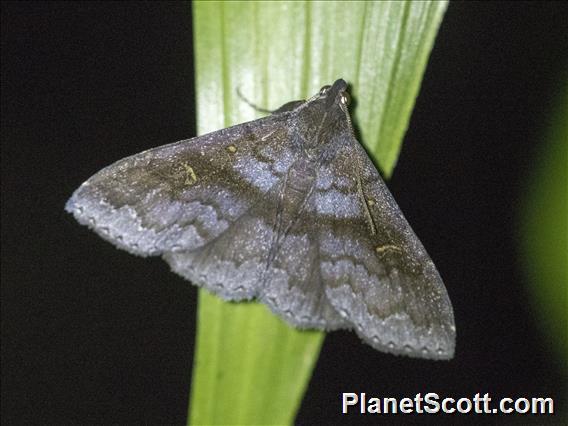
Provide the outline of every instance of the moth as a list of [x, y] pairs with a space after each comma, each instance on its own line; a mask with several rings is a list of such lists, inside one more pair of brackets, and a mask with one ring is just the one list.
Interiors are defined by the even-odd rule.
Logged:
[[304, 329], [353, 329], [368, 344], [379, 351], [431, 359], [451, 359], [455, 346], [455, 327], [452, 306], [441, 278], [429, 256], [407, 222], [363, 147], [355, 138], [348, 109], [349, 99], [346, 82], [340, 79], [307, 100], [289, 102], [266, 117], [201, 136], [148, 150], [121, 160], [101, 170], [81, 185], [67, 202], [66, 208], [76, 219], [119, 248], [139, 256], [161, 256], [174, 272], [228, 301], [259, 300], [291, 325]]

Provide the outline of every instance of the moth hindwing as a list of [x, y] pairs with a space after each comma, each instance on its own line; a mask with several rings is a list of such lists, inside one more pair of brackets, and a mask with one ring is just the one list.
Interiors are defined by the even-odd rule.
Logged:
[[443, 283], [434, 265], [408, 224], [370, 159], [354, 136], [348, 111], [347, 84], [338, 80], [307, 101], [289, 103], [270, 116], [194, 138], [152, 149], [119, 161], [103, 169], [80, 186], [65, 206], [77, 220], [120, 248], [140, 256], [162, 256], [177, 274], [227, 300], [257, 299], [269, 306], [272, 311], [296, 327], [331, 330], [343, 328], [354, 329], [365, 342], [380, 351], [434, 359], [449, 359], [454, 355], [455, 329], [452, 307]]

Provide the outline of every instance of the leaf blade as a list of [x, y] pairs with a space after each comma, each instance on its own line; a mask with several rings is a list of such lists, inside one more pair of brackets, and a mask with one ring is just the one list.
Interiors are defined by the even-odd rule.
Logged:
[[[254, 119], [258, 114], [235, 95], [237, 88], [259, 106], [274, 109], [287, 101], [309, 97], [321, 87], [341, 77], [352, 83], [351, 92], [358, 104], [353, 119], [359, 126], [361, 139], [387, 177], [392, 173], [433, 41], [447, 4], [443, 2], [207, 2], [194, 2], [195, 62], [199, 134]], [[191, 424], [292, 424], [324, 338], [323, 332], [294, 330], [257, 303], [226, 303], [200, 290], [198, 312], [198, 326], [189, 419]]]

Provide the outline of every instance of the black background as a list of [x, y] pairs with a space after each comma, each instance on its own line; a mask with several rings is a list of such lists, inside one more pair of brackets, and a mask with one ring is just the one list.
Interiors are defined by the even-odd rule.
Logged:
[[[125, 156], [149, 148], [195, 135], [191, 10], [186, 3], [6, 3], [2, 4], [2, 423], [184, 423], [186, 414], [195, 323], [196, 289], [170, 272], [160, 259], [142, 259], [117, 250], [63, 212], [64, 203], [79, 184], [99, 169]], [[451, 3], [437, 38], [398, 164], [389, 186], [443, 276], [455, 309], [458, 334], [457, 353], [452, 362], [434, 362], [396, 357], [376, 352], [347, 331], [329, 334], [298, 416], [298, 424], [361, 423], [404, 421], [440, 422], [440, 416], [382, 418], [340, 414], [340, 392], [362, 392], [377, 396], [412, 396], [418, 392], [435, 392], [456, 398], [489, 392], [494, 399], [504, 396], [553, 396], [558, 410], [566, 410], [566, 384], [561, 367], [542, 336], [527, 293], [516, 250], [517, 214], [524, 181], [534, 164], [537, 145], [560, 83], [568, 52], [566, 6], [561, 3]], [[468, 417], [476, 423], [497, 421], [496, 417]], [[522, 417], [521, 421], [561, 421], [558, 415], [551, 419]]]

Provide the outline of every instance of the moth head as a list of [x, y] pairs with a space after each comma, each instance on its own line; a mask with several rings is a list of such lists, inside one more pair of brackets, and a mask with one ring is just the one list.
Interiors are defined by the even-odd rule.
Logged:
[[317, 96], [321, 97], [325, 97], [328, 106], [335, 102], [338, 102], [346, 107], [350, 105], [351, 98], [347, 90], [347, 84], [343, 79], [339, 79], [332, 85], [326, 85], [321, 88]]
[[300, 135], [303, 140], [305, 148], [309, 150], [318, 150], [328, 144], [333, 142], [339, 138], [344, 138], [347, 132], [352, 134], [351, 122], [348, 109], [350, 98], [347, 88], [347, 84], [342, 78], [329, 85], [323, 86], [315, 96], [308, 100], [304, 107], [298, 110], [298, 115]]
[[347, 92], [348, 84], [342, 79], [338, 79], [330, 86], [324, 86], [320, 89], [319, 96], [321, 98], [325, 98], [328, 107], [337, 102], [342, 102], [341, 99], [345, 99], [345, 96], [349, 96]]

